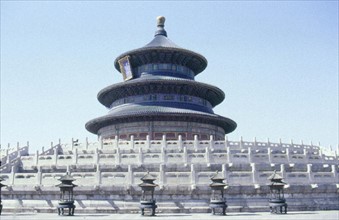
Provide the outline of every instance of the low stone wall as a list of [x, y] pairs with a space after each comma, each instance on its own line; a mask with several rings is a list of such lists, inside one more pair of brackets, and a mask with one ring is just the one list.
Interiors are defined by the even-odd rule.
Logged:
[[[111, 187], [79, 187], [74, 190], [77, 212], [92, 212], [98, 213], [102, 212], [113, 213], [125, 213], [138, 212], [141, 193], [139, 186], [132, 186], [128, 189], [121, 187], [109, 186]], [[192, 213], [190, 212], [204, 213], [209, 212], [209, 201], [211, 192], [208, 186], [198, 186], [193, 190], [189, 187], [179, 186], [175, 187], [167, 186], [161, 189], [157, 188], [155, 192], [155, 197], [158, 203], [158, 211], [166, 213]], [[285, 197], [290, 211], [321, 210], [339, 210], [339, 204], [338, 191], [335, 185], [320, 185], [318, 188], [314, 189], [300, 185], [296, 185], [286, 189]], [[14, 191], [6, 191], [2, 194], [4, 209], [6, 211], [26, 211], [49, 212], [55, 212], [59, 195], [58, 189], [51, 187], [43, 187], [34, 191], [25, 187], [12, 189]], [[254, 211], [269, 211], [268, 204], [269, 192], [268, 187], [263, 187], [255, 189], [253, 186], [235, 186], [227, 188], [226, 193], [228, 208], [228, 212]]]

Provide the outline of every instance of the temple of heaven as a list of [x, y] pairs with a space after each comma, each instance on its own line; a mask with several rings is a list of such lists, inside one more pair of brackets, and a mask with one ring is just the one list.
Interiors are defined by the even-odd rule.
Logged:
[[205, 57], [197, 53], [178, 46], [169, 39], [164, 28], [165, 18], [160, 15], [157, 19], [157, 28], [153, 40], [141, 48], [129, 51], [118, 56], [114, 63], [116, 68], [123, 76], [124, 82], [111, 85], [101, 90], [98, 94], [98, 100], [106, 107], [110, 109], [107, 115], [93, 119], [86, 124], [86, 130], [98, 135], [102, 139], [129, 139], [133, 136], [135, 140], [146, 139], [147, 134], [153, 140], [161, 139], [165, 134], [167, 139], [171, 140], [178, 139], [179, 135], [183, 140], [192, 139], [196, 136], [202, 140], [208, 140], [212, 135], [215, 140], [223, 140], [226, 134], [234, 131], [237, 125], [233, 120], [218, 115], [213, 112], [213, 108], [224, 100], [225, 96], [222, 90], [211, 85], [195, 81], [195, 76], [204, 71], [207, 65], [207, 61]]
[[339, 156], [335, 150], [330, 150], [318, 145], [290, 142], [290, 143], [254, 140], [229, 140], [226, 134], [232, 132], [236, 127], [236, 123], [230, 119], [215, 114], [212, 109], [222, 102], [225, 95], [219, 88], [195, 81], [195, 76], [203, 71], [207, 65], [207, 61], [202, 55], [180, 47], [168, 39], [164, 26], [165, 17], [159, 17], [157, 21], [157, 29], [153, 40], [145, 46], [125, 53], [115, 58], [115, 67], [123, 76], [123, 82], [108, 86], [99, 92], [98, 99], [104, 106], [110, 109], [107, 115], [89, 121], [86, 125], [87, 130], [99, 136], [99, 141], [73, 139], [68, 142], [59, 141], [32, 153], [28, 142], [24, 145], [0, 147], [0, 175], [1, 197], [4, 216], [16, 216], [20, 212], [42, 213], [40, 212], [56, 213], [58, 208], [62, 212], [64, 202], [59, 198], [69, 191], [57, 188], [66, 173], [74, 179], [77, 186], [68, 202], [71, 209], [76, 207], [76, 215], [83, 213], [143, 213], [144, 209], [154, 215], [161, 213], [209, 213], [224, 214], [234, 212], [249, 212], [260, 211], [269, 212], [273, 197], [281, 194], [272, 194], [268, 180], [273, 173], [284, 179], [287, 183], [278, 187], [284, 194], [289, 211], [339, 210], [338, 196], [339, 188]]

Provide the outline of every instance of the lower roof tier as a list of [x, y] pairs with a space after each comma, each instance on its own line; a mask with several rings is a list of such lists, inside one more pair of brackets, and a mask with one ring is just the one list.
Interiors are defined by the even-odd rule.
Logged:
[[[152, 108], [137, 108], [133, 111], [123, 111], [118, 114], [109, 114], [92, 120], [86, 123], [86, 129], [91, 132], [100, 136], [99, 130], [106, 127], [111, 126], [118, 124], [130, 123], [135, 122], [152, 122], [157, 121], [166, 122], [172, 122], [176, 121], [180, 122], [184, 121], [185, 122], [199, 123], [209, 125], [213, 125], [221, 128], [224, 132], [226, 134], [234, 131], [237, 125], [233, 120], [214, 114], [206, 113], [192, 110], [182, 109], [172, 109], [170, 112], [168, 108], [157, 107]], [[160, 130], [156, 130], [156, 132], [163, 132]], [[186, 130], [181, 130], [184, 132]]]
[[159, 120], [147, 120], [116, 122], [114, 124], [105, 126], [101, 128], [97, 131], [98, 136], [103, 139], [113, 139], [117, 137], [123, 140], [127, 140], [133, 136], [135, 140], [144, 140], [147, 135], [151, 138], [156, 140], [161, 139], [165, 134], [167, 139], [174, 140], [181, 136], [183, 140], [192, 139], [196, 136], [200, 139], [206, 140], [213, 136], [215, 140], [223, 140], [225, 136], [225, 130], [221, 126], [205, 122], [205, 121], [195, 119], [195, 121], [190, 118], [183, 120], [181, 118], [169, 117], [164, 118], [156, 118]]
[[124, 111], [114, 112], [114, 114], [108, 114], [104, 116], [97, 118], [93, 119], [86, 123], [86, 129], [94, 134], [98, 134], [98, 130], [104, 127], [112, 125], [119, 123], [123, 123], [143, 121], [177, 121], [192, 122], [196, 122], [215, 125], [220, 127], [224, 130], [226, 134], [234, 131], [237, 125], [233, 120], [214, 114], [198, 111], [188, 109], [172, 108], [160, 106], [141, 106], [134, 106], [131, 108], [125, 108]]

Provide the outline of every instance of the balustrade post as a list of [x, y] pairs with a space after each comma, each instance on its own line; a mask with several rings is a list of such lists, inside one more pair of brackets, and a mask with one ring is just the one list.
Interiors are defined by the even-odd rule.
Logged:
[[332, 164], [331, 167], [331, 171], [335, 180], [337, 180], [337, 176], [336, 165]]
[[248, 159], [249, 163], [252, 163], [252, 154], [251, 147], [248, 147]]
[[120, 147], [116, 148], [116, 154], [115, 159], [116, 165], [120, 165], [121, 163], [121, 159], [120, 148], [118, 148]]
[[144, 157], [143, 153], [142, 148], [139, 148], [138, 154], [139, 160], [139, 164], [142, 165], [143, 163], [143, 157]]
[[281, 172], [281, 176], [286, 179], [285, 165], [283, 164], [280, 165]]
[[161, 161], [162, 163], [166, 163], [166, 152], [165, 148], [161, 148]]
[[97, 185], [101, 185], [102, 182], [101, 177], [101, 173], [100, 166], [101, 165], [97, 164], [96, 175], [96, 179]]
[[229, 146], [227, 146], [227, 162], [229, 163], [233, 162], [231, 160], [231, 150]]
[[194, 149], [197, 150], [199, 147], [199, 143], [198, 136], [196, 135], [194, 135], [194, 142], [193, 140], [194, 145]]
[[133, 150], [135, 145], [134, 142], [134, 135], [131, 135], [130, 138], [130, 146]]
[[183, 146], [182, 135], [178, 135], [178, 148], [181, 149], [182, 149]]
[[128, 174], [129, 180], [128, 187], [129, 189], [132, 185], [134, 181], [133, 180], [133, 172], [132, 165], [128, 165]]
[[39, 160], [39, 149], [38, 151], [37, 149], [36, 154], [34, 158], [35, 163], [33, 164], [36, 166], [38, 166]]
[[252, 182], [254, 185], [258, 183], [258, 181], [257, 174], [258, 176], [256, 165], [255, 163], [251, 163], [250, 165], [252, 169], [251, 168], [252, 176]]
[[159, 167], [159, 184], [160, 188], [163, 188], [164, 184], [165, 186], [165, 181], [164, 168], [165, 164], [160, 164]]
[[161, 144], [162, 146], [160, 147], [165, 148], [167, 147], [166, 135], [162, 135], [162, 139]]
[[307, 176], [308, 174], [310, 184], [313, 183], [314, 179], [313, 181], [312, 170], [312, 164], [307, 164]]
[[209, 166], [210, 162], [210, 151], [209, 147], [206, 147], [205, 150], [205, 159], [208, 166]]
[[267, 148], [268, 152], [267, 151], [268, 155], [268, 158], [270, 163], [274, 163], [272, 161], [272, 152], [271, 147], [269, 147]]
[[94, 159], [94, 163], [98, 165], [96, 166], [99, 166], [99, 159], [100, 153], [98, 148], [96, 148], [95, 151]]
[[210, 141], [209, 139], [210, 144], [210, 148], [211, 150], [214, 149], [214, 136], [212, 135], [210, 135]]
[[78, 150], [76, 147], [73, 151], [73, 163], [75, 166], [78, 162]]
[[42, 167], [38, 167], [37, 178], [37, 184], [39, 187], [42, 183]]
[[54, 164], [56, 167], [57, 163], [58, 157], [58, 152], [57, 148], [55, 148], [53, 154], [54, 152]]
[[184, 162], [186, 165], [188, 161], [187, 148], [185, 145], [183, 148], [183, 156]]
[[150, 148], [151, 146], [150, 136], [148, 135], [146, 135], [146, 148]]
[[191, 164], [191, 189], [195, 189], [196, 187], [196, 173], [195, 169], [194, 164]]

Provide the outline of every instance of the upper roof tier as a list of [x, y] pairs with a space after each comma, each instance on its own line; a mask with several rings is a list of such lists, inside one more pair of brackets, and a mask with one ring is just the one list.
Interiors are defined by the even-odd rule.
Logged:
[[207, 61], [205, 57], [195, 52], [182, 48], [178, 46], [174, 43], [167, 37], [167, 33], [164, 28], [165, 17], [159, 16], [157, 19], [157, 30], [152, 41], [143, 47], [126, 52], [117, 57], [115, 61], [115, 68], [121, 73], [119, 62], [118, 61], [127, 56], [129, 57], [132, 68], [151, 63], [170, 63], [185, 66], [192, 70], [194, 73], [196, 75], [201, 72], [205, 69], [207, 65]]

